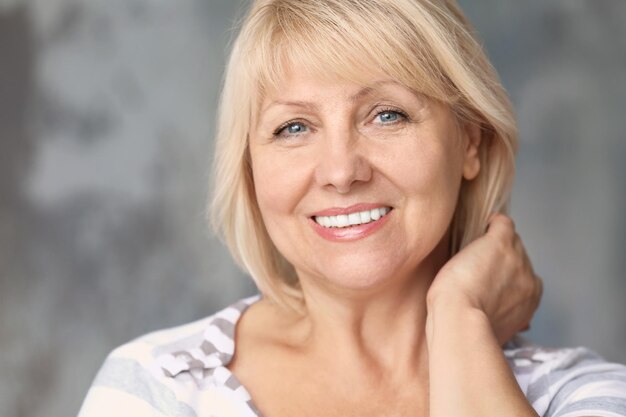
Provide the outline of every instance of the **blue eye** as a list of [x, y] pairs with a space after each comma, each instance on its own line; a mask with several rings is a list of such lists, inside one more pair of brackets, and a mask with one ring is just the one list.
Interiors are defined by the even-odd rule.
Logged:
[[291, 134], [296, 134], [304, 132], [306, 130], [306, 126], [305, 126], [302, 124], [298, 123], [294, 123], [286, 127], [287, 132], [289, 132]]
[[378, 113], [376, 117], [383, 123], [391, 123], [395, 122], [399, 120], [399, 118], [403, 116], [399, 112], [391, 110], [386, 110], [379, 113]]
[[274, 133], [274, 137], [283, 136], [293, 136], [301, 134], [308, 130], [307, 126], [302, 123], [298, 122], [290, 122], [284, 125], [283, 125], [277, 129]]

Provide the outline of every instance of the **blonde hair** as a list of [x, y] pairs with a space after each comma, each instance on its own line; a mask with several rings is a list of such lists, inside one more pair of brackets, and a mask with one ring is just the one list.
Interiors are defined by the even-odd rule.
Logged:
[[516, 124], [508, 98], [494, 70], [474, 36], [471, 27], [454, 0], [257, 0], [252, 5], [232, 48], [220, 104], [213, 177], [213, 194], [210, 210], [213, 227], [224, 239], [235, 259], [252, 277], [263, 294], [280, 305], [302, 311], [303, 297], [294, 268], [279, 252], [270, 239], [261, 217], [256, 200], [248, 151], [249, 129], [266, 92], [277, 87], [291, 65], [307, 68], [315, 74], [368, 84], [367, 72], [383, 73], [412, 90], [449, 105], [461, 122], [479, 125], [481, 134], [480, 154], [481, 170], [473, 181], [463, 181], [451, 227], [451, 255], [483, 233], [490, 213], [506, 212], [514, 173], [514, 158], [517, 145]]

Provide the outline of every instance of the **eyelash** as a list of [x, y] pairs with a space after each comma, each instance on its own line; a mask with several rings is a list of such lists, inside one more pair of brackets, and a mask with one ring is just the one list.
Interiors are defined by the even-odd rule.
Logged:
[[[384, 108], [379, 110], [375, 115], [374, 118], [376, 118], [382, 114], [387, 113], [396, 113], [402, 117], [405, 121], [409, 121], [410, 119], [408, 115], [404, 112], [398, 108], [388, 107], [389, 108]], [[385, 123], [388, 124], [394, 124], [398, 122], [399, 121], [395, 121], [390, 123]]]
[[300, 124], [308, 128], [308, 126], [304, 122], [297, 120], [293, 120], [285, 123], [281, 125], [273, 132], [273, 136], [274, 138], [278, 138], [283, 130], [287, 129], [291, 126]]
[[[300, 124], [304, 126], [308, 129], [309, 127], [303, 122], [299, 120], [293, 120], [285, 123], [279, 126], [273, 133], [273, 138], [278, 139], [280, 135], [283, 131], [291, 126]], [[399, 115], [403, 119], [406, 121], [410, 120], [409, 116], [401, 110], [397, 108], [387, 107], [389, 108], [382, 108], [374, 115], [374, 119], [385, 113], [395, 113]], [[384, 124], [390, 125], [398, 123], [400, 121], [393, 121], [395, 122], [386, 123]], [[296, 137], [298, 134], [295, 134]]]

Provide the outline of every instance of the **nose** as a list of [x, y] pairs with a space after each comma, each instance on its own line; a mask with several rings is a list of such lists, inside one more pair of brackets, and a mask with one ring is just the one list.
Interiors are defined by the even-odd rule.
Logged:
[[324, 188], [331, 189], [341, 194], [347, 194], [358, 183], [366, 182], [370, 180], [372, 175], [372, 168], [364, 151], [364, 146], [358, 133], [347, 129], [342, 129], [342, 132], [335, 132], [327, 134], [320, 142], [319, 157], [319, 162], [316, 168], [315, 177], [318, 184]]

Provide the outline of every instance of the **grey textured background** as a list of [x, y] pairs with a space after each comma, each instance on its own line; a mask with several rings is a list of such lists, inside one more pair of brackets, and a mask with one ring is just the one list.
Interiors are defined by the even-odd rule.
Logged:
[[[101, 361], [111, 348], [148, 331], [204, 317], [241, 296], [255, 293], [252, 285], [232, 264], [225, 250], [208, 232], [203, 216], [215, 110], [232, 21], [242, 0], [0, 0], [0, 416], [74, 416]], [[626, 192], [626, 2], [622, 0], [482, 0], [461, 2], [473, 21], [518, 110], [522, 142], [512, 210], [537, 271], [545, 278], [545, 295], [529, 336], [546, 345], [587, 345], [613, 360], [626, 362], [625, 294]]]

